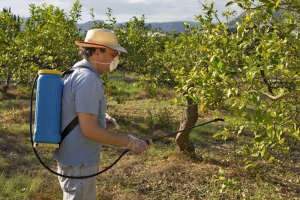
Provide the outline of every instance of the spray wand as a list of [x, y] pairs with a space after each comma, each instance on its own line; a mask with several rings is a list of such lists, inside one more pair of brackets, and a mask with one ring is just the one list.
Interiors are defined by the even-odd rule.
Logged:
[[191, 127], [185, 128], [187, 129], [180, 130], [176, 132], [159, 137], [150, 139], [149, 139], [146, 141], [145, 141], [148, 145], [155, 141], [160, 140], [164, 138], [172, 136], [184, 131], [189, 130], [195, 128], [199, 126], [201, 126], [214, 122], [220, 121], [224, 121], [224, 119], [220, 118], [216, 118], [210, 121], [205, 122]]

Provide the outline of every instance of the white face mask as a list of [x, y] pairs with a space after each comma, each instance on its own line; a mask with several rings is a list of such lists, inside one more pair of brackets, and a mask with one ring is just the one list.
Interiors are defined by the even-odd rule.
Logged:
[[110, 71], [112, 71], [116, 69], [118, 64], [119, 64], [119, 57], [118, 57], [114, 58], [114, 60], [110, 63], [104, 63], [93, 61], [89, 61], [91, 62], [101, 64], [110, 64]]

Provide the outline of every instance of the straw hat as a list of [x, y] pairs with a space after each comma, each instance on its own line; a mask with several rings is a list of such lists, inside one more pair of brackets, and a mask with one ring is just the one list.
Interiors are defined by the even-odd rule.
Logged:
[[92, 29], [88, 31], [86, 37], [84, 41], [75, 41], [75, 44], [81, 47], [98, 47], [110, 48], [118, 51], [122, 53], [127, 53], [127, 52], [124, 48], [119, 45], [115, 32], [110, 30], [104, 29]]

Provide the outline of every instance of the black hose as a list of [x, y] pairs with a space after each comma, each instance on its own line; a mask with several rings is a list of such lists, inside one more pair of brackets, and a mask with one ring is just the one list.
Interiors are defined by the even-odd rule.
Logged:
[[[104, 169], [94, 174], [86, 176], [69, 176], [61, 174], [58, 173], [49, 168], [42, 160], [39, 156], [35, 148], [34, 149], [34, 144], [32, 130], [32, 118], [33, 112], [32, 114], [33, 102], [33, 98], [35, 85], [38, 77], [38, 75], [35, 76], [34, 82], [32, 86], [31, 96], [30, 111], [30, 134], [32, 147], [36, 156], [41, 164], [49, 171], [54, 174], [65, 178], [80, 179], [84, 179], [93, 177], [99, 175], [113, 167], [126, 153], [130, 151], [129, 149], [126, 149], [114, 162]], [[150, 142], [154, 142], [158, 140], [162, 139], [166, 137], [170, 137], [171, 136], [190, 129], [207, 124], [214, 122], [220, 121], [224, 121], [224, 119], [218, 118], [215, 119], [201, 124], [200, 124], [187, 128], [183, 130], [180, 130], [176, 132], [169, 134], [156, 138], [149, 139], [145, 141], [149, 146]], [[46, 68], [51, 69], [51, 67], [47, 66], [40, 69]]]

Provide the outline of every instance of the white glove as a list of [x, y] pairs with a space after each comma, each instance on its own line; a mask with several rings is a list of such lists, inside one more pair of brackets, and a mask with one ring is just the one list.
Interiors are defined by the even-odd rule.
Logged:
[[113, 128], [118, 129], [119, 129], [119, 126], [114, 118], [110, 117], [107, 113], [105, 113], [106, 117], [106, 125], [107, 129], [115, 129]]
[[149, 148], [148, 144], [144, 141], [140, 139], [134, 137], [130, 135], [129, 134], [130, 140], [130, 141], [127, 146], [128, 149], [137, 155], [138, 155], [144, 151], [145, 151]]

